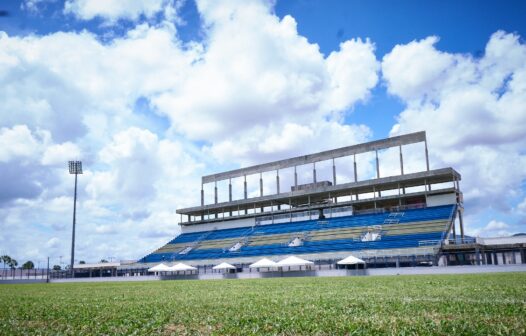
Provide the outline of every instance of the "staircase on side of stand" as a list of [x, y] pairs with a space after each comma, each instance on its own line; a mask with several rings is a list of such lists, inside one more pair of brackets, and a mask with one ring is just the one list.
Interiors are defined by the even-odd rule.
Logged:
[[185, 247], [181, 250], [178, 253], [178, 254], [183, 255], [187, 254], [194, 249], [205, 239], [213, 232], [217, 229], [213, 229], [215, 230], [205, 232], [195, 240], [192, 244]]

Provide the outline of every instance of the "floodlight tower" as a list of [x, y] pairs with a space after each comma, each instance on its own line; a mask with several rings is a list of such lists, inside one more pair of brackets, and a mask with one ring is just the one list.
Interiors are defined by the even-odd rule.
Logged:
[[69, 173], [75, 175], [74, 199], [73, 216], [72, 240], [71, 252], [70, 271], [73, 278], [74, 272], [73, 268], [74, 264], [74, 259], [75, 237], [76, 214], [77, 183], [77, 175], [82, 173], [82, 161], [69, 161]]

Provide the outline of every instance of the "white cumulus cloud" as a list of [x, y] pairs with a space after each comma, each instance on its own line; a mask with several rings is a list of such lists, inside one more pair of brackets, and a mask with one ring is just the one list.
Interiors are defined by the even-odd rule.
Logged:
[[438, 39], [434, 37], [397, 46], [382, 60], [382, 74], [390, 93], [402, 99], [407, 107], [398, 117], [397, 123], [391, 131], [392, 135], [422, 130], [427, 131], [432, 162], [438, 166], [452, 166], [463, 175], [462, 187], [470, 212], [490, 208], [508, 212], [511, 208], [509, 201], [521, 193], [520, 184], [526, 177], [526, 156], [521, 148], [526, 147], [526, 114], [523, 109], [526, 104], [526, 47], [517, 35], [499, 31], [492, 35], [487, 43], [484, 55], [477, 59], [470, 55], [448, 53], [439, 50], [434, 46]]
[[180, 88], [164, 92], [152, 99], [154, 105], [171, 119], [174, 130], [196, 140], [217, 141], [236, 136], [243, 140], [248, 133], [252, 135], [285, 123], [308, 124], [315, 121], [322, 121], [327, 117], [341, 114], [358, 101], [366, 99], [370, 89], [377, 84], [379, 65], [374, 54], [374, 44], [370, 41], [357, 39], [342, 43], [339, 50], [324, 58], [316, 44], [309, 43], [306, 38], [298, 34], [296, 21], [289, 16], [279, 19], [264, 2], [249, 1], [240, 6], [238, 2], [199, 1], [198, 5], [208, 29], [205, 51], [190, 69]]
[[123, 19], [135, 21], [141, 16], [151, 18], [157, 14], [164, 11], [169, 6], [174, 7], [173, 1], [167, 0], [66, 0], [64, 7], [64, 13], [71, 14], [80, 19], [85, 20], [90, 20], [99, 17], [105, 20], [109, 23], [114, 23], [119, 20]]
[[510, 230], [512, 229], [510, 225], [502, 221], [492, 220], [483, 227], [479, 229], [470, 230], [470, 234], [477, 236], [488, 237], [501, 237], [510, 236], [511, 234]]
[[77, 217], [78, 257], [90, 261], [116, 256], [130, 258], [140, 257], [173, 237], [178, 231], [175, 209], [195, 205], [199, 200], [200, 176], [220, 170], [338, 147], [369, 140], [373, 133], [366, 125], [346, 125], [343, 121], [356, 103], [366, 101], [378, 81], [379, 68], [373, 41], [358, 38], [343, 42], [338, 49], [324, 57], [317, 46], [298, 33], [296, 20], [290, 16], [279, 18], [274, 14], [272, 1], [197, 1], [203, 40], [183, 43], [174, 25], [164, 22], [177, 14], [179, 1], [95, 1], [67, 0], [64, 11], [82, 20], [100, 19], [108, 25], [128, 19], [134, 26], [121, 35], [104, 42], [96, 34], [88, 31], [53, 32], [46, 35], [10, 36], [0, 31], [0, 136], [2, 140], [0, 151], [0, 223], [14, 233], [1, 242], [15, 254], [24, 255], [24, 251], [40, 249], [43, 256], [49, 250], [55, 255], [67, 255], [72, 206], [73, 177], [67, 173], [66, 161], [79, 158], [84, 164], [84, 174], [79, 176]]

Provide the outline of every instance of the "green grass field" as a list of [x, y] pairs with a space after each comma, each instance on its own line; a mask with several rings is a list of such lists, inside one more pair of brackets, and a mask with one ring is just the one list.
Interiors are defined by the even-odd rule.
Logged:
[[293, 335], [308, 334], [331, 335], [368, 335], [372, 334], [413, 335], [433, 334], [444, 335], [526, 335], [526, 273], [507, 274], [361, 277], [331, 278], [301, 278], [238, 280], [143, 282], [137, 283], [85, 283], [18, 285], [0, 285], [0, 335], [34, 334], [51, 335], [108, 335], [123, 334], [146, 335], [158, 334], [163, 335], [208, 334], [225, 335], [274, 334]]

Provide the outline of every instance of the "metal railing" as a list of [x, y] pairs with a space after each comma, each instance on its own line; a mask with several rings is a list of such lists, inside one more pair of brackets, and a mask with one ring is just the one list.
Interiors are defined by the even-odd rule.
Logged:
[[25, 269], [17, 268], [13, 269], [9, 268], [0, 269], [0, 280], [11, 280], [34, 279], [48, 279], [48, 269]]
[[[291, 222], [295, 222], [316, 219], [319, 217], [319, 210], [306, 210], [302, 211], [299, 211], [273, 215], [268, 215], [256, 217], [256, 225], [269, 224], [273, 224]], [[353, 214], [353, 210], [352, 206], [343, 206], [341, 207], [327, 208], [323, 209], [323, 213], [326, 218], [339, 217]]]
[[476, 242], [476, 238], [474, 237], [468, 237], [460, 238], [461, 237], [454, 239], [448, 239], [444, 240], [444, 244], [452, 245], [471, 244], [475, 244]]
[[419, 241], [418, 244], [420, 246], [435, 246], [440, 245], [442, 241], [440, 240], [422, 240], [424, 241]]

